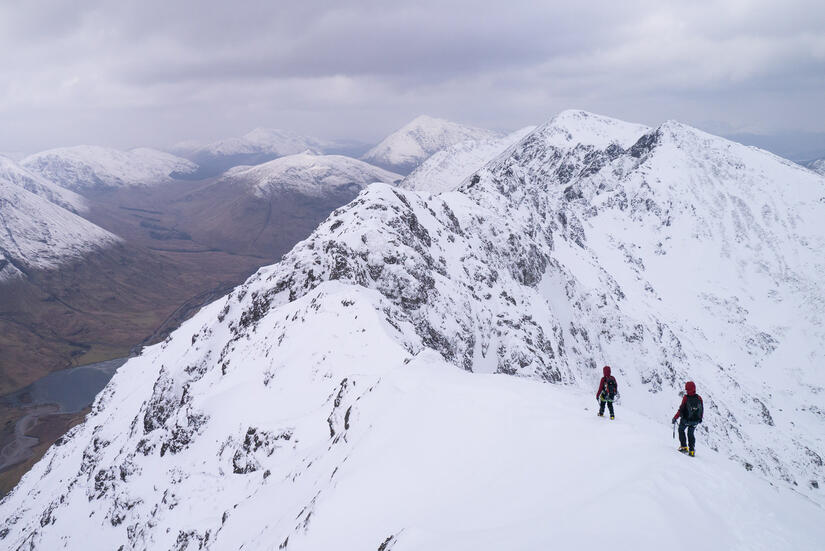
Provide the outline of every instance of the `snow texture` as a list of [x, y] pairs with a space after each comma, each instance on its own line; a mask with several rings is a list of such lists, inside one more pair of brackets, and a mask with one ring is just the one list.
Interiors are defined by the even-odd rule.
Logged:
[[387, 137], [363, 156], [361, 160], [403, 173], [408, 173], [433, 154], [452, 145], [469, 140], [486, 140], [501, 137], [493, 131], [466, 126], [445, 120], [422, 115]]
[[322, 196], [330, 192], [353, 188], [354, 193], [373, 182], [393, 183], [402, 179], [399, 175], [352, 158], [338, 155], [316, 155], [309, 152], [286, 156], [253, 167], [245, 166], [234, 167], [224, 174], [223, 180], [231, 182], [241, 182], [250, 187], [256, 195], [264, 197], [283, 191], [293, 191], [309, 196]]
[[[202, 309], [167, 339], [125, 364], [98, 398], [86, 422], [58, 441], [0, 504], [0, 541], [9, 548], [168, 549], [375, 549], [379, 550], [580, 548], [599, 538], [593, 527], [610, 534], [610, 546], [619, 549], [725, 549], [820, 549], [825, 532], [822, 516], [825, 373], [822, 369], [825, 180], [786, 160], [669, 121], [652, 130], [578, 111], [564, 112], [483, 168], [458, 190], [434, 196], [375, 183], [340, 209], [277, 264], [260, 270], [226, 297]], [[694, 380], [707, 406], [694, 459], [676, 453], [669, 423], [687, 379]], [[612, 365], [622, 393], [616, 421], [595, 418], [595, 387], [604, 363]], [[687, 518], [693, 537], [683, 537]]]
[[82, 258], [86, 254], [115, 243], [119, 238], [75, 214], [26, 189], [27, 186], [10, 182], [0, 175], [0, 282], [22, 276], [30, 269], [52, 269], [69, 260]]
[[452, 145], [433, 154], [400, 183], [400, 187], [412, 190], [436, 193], [457, 189], [462, 183], [489, 162], [505, 152], [535, 129], [534, 125], [519, 130], [501, 138], [491, 138], [480, 140], [469, 140]]
[[63, 187], [80, 193], [113, 187], [123, 187], [141, 185], [156, 185], [170, 182], [175, 174], [187, 174], [195, 171], [197, 167], [194, 163], [167, 153], [147, 148], [141, 148], [125, 151], [97, 146], [79, 146], [53, 149], [31, 155], [23, 159], [20, 163], [23, 167]]
[[88, 206], [85, 198], [46, 179], [24, 168], [10, 158], [0, 156], [0, 178], [24, 188], [32, 193], [36, 194], [53, 203], [77, 214], [88, 211]]

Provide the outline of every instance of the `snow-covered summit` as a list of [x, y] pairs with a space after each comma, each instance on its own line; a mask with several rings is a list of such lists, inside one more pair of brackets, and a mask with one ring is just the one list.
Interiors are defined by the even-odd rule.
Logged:
[[85, 198], [65, 188], [61, 187], [41, 176], [24, 168], [10, 158], [0, 156], [0, 178], [22, 187], [31, 192], [38, 195], [55, 204], [76, 213], [85, 212], [88, 208]]
[[399, 184], [402, 188], [433, 193], [438, 193], [455, 189], [476, 171], [517, 143], [537, 127], [529, 126], [516, 131], [500, 138], [490, 138], [479, 140], [467, 140], [453, 145], [439, 151], [429, 157]]
[[467, 140], [485, 140], [502, 136], [492, 131], [463, 125], [441, 119], [421, 115], [387, 137], [363, 156], [362, 160], [406, 175], [431, 155], [442, 149]]
[[225, 174], [223, 179], [232, 182], [241, 182], [253, 188], [256, 195], [267, 196], [280, 191], [294, 191], [310, 196], [318, 196], [352, 187], [357, 191], [369, 184], [375, 182], [392, 183], [401, 179], [401, 176], [350, 157], [335, 155], [317, 155], [307, 151], [299, 154], [285, 156], [253, 167], [241, 166], [230, 169]]
[[[724, 548], [818, 550], [825, 532], [821, 519], [825, 475], [822, 398], [825, 393], [823, 267], [825, 190], [823, 178], [771, 155], [670, 122], [655, 129], [594, 117], [564, 116], [533, 131], [454, 191], [432, 196], [376, 183], [332, 215], [278, 264], [263, 268], [229, 295], [201, 310], [167, 340], [127, 363], [99, 397], [88, 420], [55, 445], [0, 505], [4, 545], [48, 548], [84, 544], [101, 548], [157, 548], [406, 549], [535, 549], [558, 543], [573, 548], [602, 506], [611, 510], [602, 527], [632, 549], [693, 548], [696, 542], [673, 537], [688, 516], [693, 527]], [[706, 407], [695, 460], [676, 454], [669, 424], [685, 380], [695, 380]], [[593, 393], [603, 364], [610, 364], [619, 381], [622, 402], [615, 422], [595, 418]]]
[[35, 193], [30, 192], [24, 187], [11, 182], [0, 174], [0, 281], [23, 275], [31, 269], [52, 269], [69, 260], [77, 260], [94, 251], [116, 243], [119, 238], [64, 208]]
[[216, 156], [225, 156], [263, 154], [269, 154], [277, 156], [291, 155], [307, 150], [319, 153], [322, 149], [321, 142], [313, 138], [307, 137], [288, 130], [269, 128], [256, 128], [243, 136], [224, 139], [206, 144], [199, 144], [195, 142], [185, 142], [177, 145], [174, 149], [182, 153], [196, 156], [206, 154]]
[[173, 175], [183, 175], [194, 172], [198, 167], [194, 163], [167, 153], [147, 148], [140, 148], [124, 151], [105, 147], [86, 145], [53, 149], [31, 155], [23, 159], [20, 163], [24, 168], [37, 173], [45, 178], [73, 191], [84, 192], [111, 187], [122, 187], [140, 185], [152, 185], [171, 182]]

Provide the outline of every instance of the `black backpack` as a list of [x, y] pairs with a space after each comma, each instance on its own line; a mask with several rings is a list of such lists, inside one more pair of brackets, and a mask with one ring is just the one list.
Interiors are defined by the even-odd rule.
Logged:
[[610, 376], [605, 382], [605, 394], [607, 399], [611, 400], [614, 398], [617, 392], [617, 383], [614, 377]]
[[703, 417], [703, 404], [701, 398], [697, 395], [689, 395], [686, 400], [683, 415], [686, 422], [701, 422]]

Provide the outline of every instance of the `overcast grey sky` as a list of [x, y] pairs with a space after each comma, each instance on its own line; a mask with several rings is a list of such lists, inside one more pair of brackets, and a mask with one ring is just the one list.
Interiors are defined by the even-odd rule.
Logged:
[[825, 1], [754, 0], [704, 1], [630, 0], [576, 1], [406, 0], [201, 1], [3, 0], [0, 4], [0, 150], [29, 152], [54, 146], [93, 143], [123, 147], [142, 145], [167, 146], [184, 139], [207, 140], [241, 134], [257, 126], [277, 127], [326, 138], [351, 138], [373, 142], [421, 112], [487, 128], [510, 129], [543, 122], [562, 109], [580, 108], [651, 125], [672, 118], [719, 133], [795, 131], [825, 132]]

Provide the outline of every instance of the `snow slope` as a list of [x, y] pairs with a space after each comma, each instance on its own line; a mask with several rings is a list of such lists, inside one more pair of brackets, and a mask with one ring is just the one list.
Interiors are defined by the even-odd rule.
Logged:
[[11, 159], [0, 155], [0, 179], [20, 186], [33, 193], [38, 195], [51, 202], [75, 213], [85, 212], [88, 208], [85, 198], [69, 190], [59, 186], [37, 174], [25, 169]]
[[20, 276], [30, 269], [53, 269], [69, 259], [78, 259], [91, 252], [117, 242], [117, 237], [75, 214], [16, 184], [12, 183], [0, 176], [0, 281]]
[[825, 159], [818, 159], [806, 164], [806, 166], [815, 172], [825, 177]]
[[[671, 122], [651, 129], [578, 111], [564, 112], [482, 169], [459, 190], [432, 196], [376, 183], [334, 214], [277, 264], [260, 270], [230, 295], [204, 308], [169, 338], [126, 364], [99, 397], [88, 420], [56, 444], [0, 505], [1, 536], [10, 547], [170, 548], [391, 549], [499, 549], [574, 548], [595, 538], [593, 525], [607, 529], [617, 549], [703, 548], [712, 549], [820, 549], [823, 535], [823, 429], [823, 267], [825, 180], [783, 159]], [[676, 453], [669, 422], [686, 379], [694, 380], [707, 405], [694, 460]], [[594, 417], [594, 389], [604, 363], [613, 365], [622, 397], [615, 423]], [[693, 538], [683, 537], [687, 518]]]
[[198, 169], [194, 163], [167, 153], [147, 148], [139, 148], [128, 151], [122, 151], [105, 147], [85, 145], [48, 150], [28, 156], [20, 162], [23, 167], [44, 177], [68, 189], [81, 193], [109, 187], [122, 187], [140, 185], [151, 185], [170, 182], [173, 175], [190, 173]]
[[[665, 540], [674, 549], [764, 549], [817, 550], [825, 531], [819, 507], [789, 489], [774, 487], [710, 451], [693, 460], [676, 454], [667, 427], [629, 411], [614, 422], [594, 417], [592, 396], [528, 379], [463, 373], [431, 351], [413, 355], [399, 344], [399, 331], [384, 319], [383, 308], [395, 308], [377, 292], [329, 281], [296, 301], [273, 309], [234, 337], [228, 325], [215, 323], [223, 303], [213, 304], [179, 330], [167, 344], [153, 347], [121, 369], [99, 399], [89, 420], [57, 444], [0, 506], [7, 528], [6, 545], [50, 549], [83, 545], [85, 549], [282, 549], [305, 550], [350, 549], [499, 549], [580, 548], [597, 518], [616, 549], [658, 549]], [[676, 538], [689, 518], [695, 538]]]
[[373, 182], [392, 183], [401, 179], [401, 176], [352, 158], [338, 155], [316, 155], [309, 152], [285, 156], [253, 167], [243, 166], [233, 168], [225, 173], [223, 180], [242, 183], [250, 187], [257, 196], [267, 197], [281, 191], [294, 191], [310, 196], [318, 196], [344, 188], [353, 187], [358, 190]]
[[534, 125], [519, 130], [500, 138], [491, 138], [480, 140], [470, 140], [458, 143], [441, 150], [432, 155], [402, 181], [399, 186], [406, 189], [436, 193], [453, 190], [457, 188], [475, 172], [517, 143], [534, 130]]
[[361, 160], [404, 174], [408, 174], [431, 155], [442, 149], [467, 140], [486, 140], [501, 137], [493, 131], [466, 126], [445, 120], [422, 115], [387, 137], [363, 156]]

